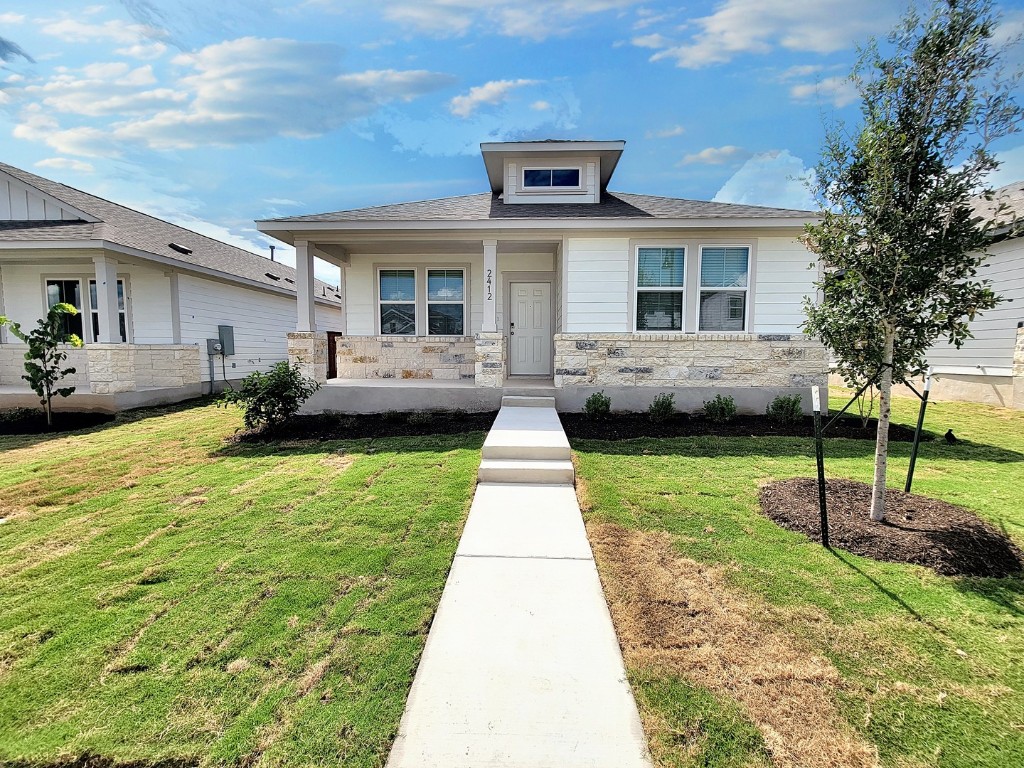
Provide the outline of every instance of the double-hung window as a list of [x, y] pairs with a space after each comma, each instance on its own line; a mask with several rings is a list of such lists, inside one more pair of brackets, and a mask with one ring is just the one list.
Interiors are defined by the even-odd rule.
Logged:
[[[92, 279], [89, 283], [90, 307], [92, 334], [92, 340], [99, 340], [100, 326], [98, 305], [97, 286], [96, 280]], [[127, 333], [126, 312], [124, 284], [123, 280], [118, 279], [117, 284], [119, 331], [121, 342], [127, 342]]]
[[447, 335], [460, 336], [464, 335], [465, 317], [465, 300], [464, 271], [460, 269], [427, 269], [427, 326], [429, 335]]
[[706, 246], [701, 248], [699, 311], [699, 331], [743, 332], [746, 328], [748, 300], [750, 248], [745, 246]]
[[683, 331], [685, 257], [685, 247], [642, 247], [637, 247], [636, 290], [636, 331]]
[[467, 310], [466, 270], [456, 268], [402, 268], [402, 269], [378, 269], [379, 311], [380, 334], [385, 335], [427, 335], [462, 336], [466, 334]]
[[[100, 329], [99, 306], [96, 279], [88, 279], [88, 306], [83, 302], [83, 279], [75, 278], [58, 278], [45, 280], [45, 286], [48, 309], [59, 303], [67, 303], [75, 307], [79, 314], [73, 317], [64, 315], [62, 319], [65, 332], [76, 335], [86, 342], [96, 342], [100, 337]], [[124, 280], [118, 278], [117, 283], [119, 330], [120, 341], [124, 342], [128, 341], [127, 326], [126, 293]]]
[[416, 271], [412, 269], [381, 269], [379, 273], [379, 312], [381, 333], [388, 335], [416, 335]]
[[66, 334], [72, 334], [84, 340], [83, 313], [84, 307], [80, 279], [47, 279], [45, 285], [47, 308], [50, 309], [57, 304], [64, 303], [74, 306], [78, 312], [76, 316], [62, 315], [62, 321], [63, 329]]

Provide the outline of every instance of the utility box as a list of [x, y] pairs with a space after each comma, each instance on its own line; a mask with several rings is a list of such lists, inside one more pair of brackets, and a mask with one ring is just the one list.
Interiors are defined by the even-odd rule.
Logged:
[[233, 326], [225, 325], [219, 325], [218, 330], [219, 338], [222, 349], [220, 353], [225, 356], [231, 356], [235, 354], [235, 348], [233, 330]]
[[212, 356], [221, 354], [223, 348], [220, 339], [214, 338], [208, 338], [206, 341], [208, 355]]

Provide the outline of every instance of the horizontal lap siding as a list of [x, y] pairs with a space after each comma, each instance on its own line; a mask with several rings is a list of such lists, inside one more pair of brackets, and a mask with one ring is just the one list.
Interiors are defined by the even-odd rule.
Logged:
[[127, 271], [129, 278], [129, 307], [132, 331], [132, 342], [139, 344], [165, 344], [173, 342], [173, 333], [171, 323], [171, 297], [170, 278], [161, 270], [132, 265], [119, 265], [118, 271], [120, 275]]
[[808, 268], [816, 259], [801, 243], [793, 238], [781, 237], [762, 237], [757, 239], [757, 257], [755, 281], [754, 314], [754, 333], [800, 333], [800, 326], [805, 320], [803, 302], [806, 296], [814, 297], [815, 291], [813, 284], [818, 274], [817, 268]]
[[628, 332], [629, 268], [629, 240], [625, 238], [572, 238], [565, 240], [564, 253], [567, 263], [566, 307], [563, 308], [565, 331], [571, 333], [606, 332]]

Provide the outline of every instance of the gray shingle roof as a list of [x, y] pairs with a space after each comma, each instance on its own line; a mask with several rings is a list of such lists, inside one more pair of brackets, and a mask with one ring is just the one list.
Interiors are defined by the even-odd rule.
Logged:
[[973, 208], [976, 214], [986, 219], [994, 219], [998, 205], [1004, 205], [1005, 209], [1000, 212], [999, 217], [1006, 231], [1002, 233], [1014, 236], [1021, 236], [1020, 221], [1024, 219], [1024, 181], [1018, 181], [994, 190], [993, 201], [988, 201], [981, 197], [975, 198], [973, 202]]
[[[62, 241], [103, 240], [181, 263], [219, 272], [229, 278], [236, 277], [290, 291], [295, 291], [296, 271], [292, 268], [187, 229], [0, 162], [0, 170], [73, 208], [99, 220], [96, 224], [79, 220], [51, 221], [0, 221], [0, 241]], [[316, 281], [315, 293], [321, 301], [340, 302], [332, 286]], [[190, 249], [192, 253], [184, 254], [169, 247], [172, 242]], [[274, 275], [279, 279], [270, 278], [267, 273]]]
[[265, 220], [275, 222], [429, 221], [474, 221], [524, 219], [561, 219], [572, 220], [595, 219], [684, 219], [809, 218], [817, 215], [809, 211], [712, 202], [634, 194], [605, 192], [599, 204], [506, 204], [496, 195], [486, 193], [301, 216]]

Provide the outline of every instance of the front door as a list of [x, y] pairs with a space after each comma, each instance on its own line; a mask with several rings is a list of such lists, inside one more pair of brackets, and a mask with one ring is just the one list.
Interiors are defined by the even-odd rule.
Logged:
[[550, 301], [551, 283], [528, 283], [512, 282], [511, 287], [510, 362], [510, 375], [551, 376], [551, 349], [552, 339]]

